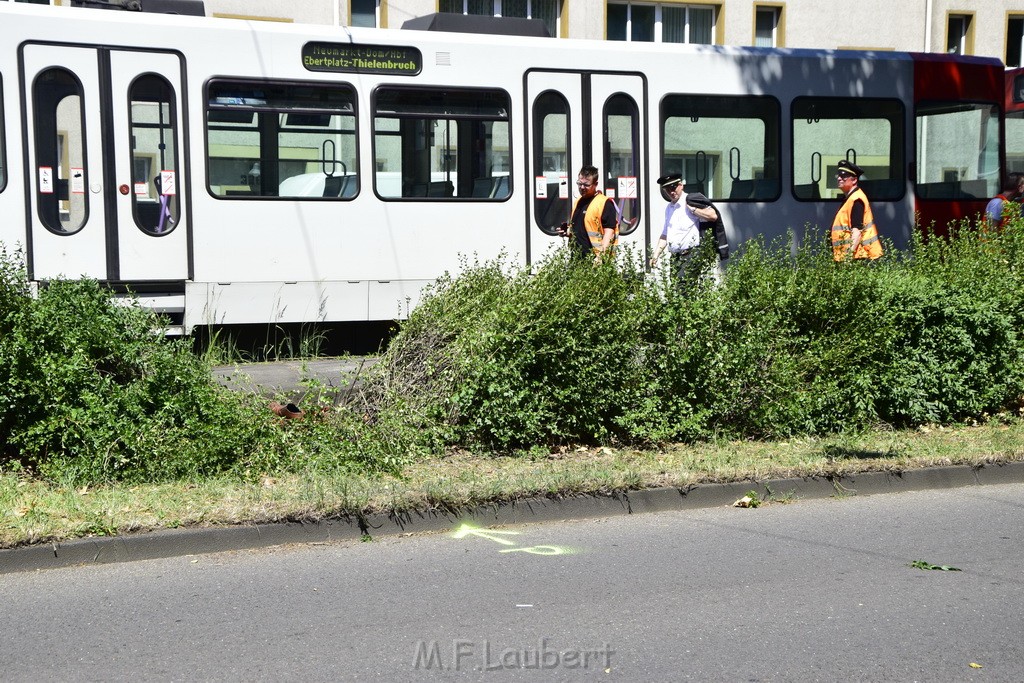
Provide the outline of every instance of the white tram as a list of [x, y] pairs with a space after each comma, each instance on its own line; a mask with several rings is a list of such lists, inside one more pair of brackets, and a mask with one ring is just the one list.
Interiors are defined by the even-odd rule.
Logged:
[[847, 157], [868, 171], [864, 183], [883, 234], [905, 245], [917, 213], [935, 218], [969, 215], [995, 193], [1001, 165], [1003, 78], [998, 60], [884, 52], [779, 50], [565, 40], [534, 37], [310, 26], [2, 3], [0, 13], [0, 243], [24, 252], [31, 280], [86, 276], [139, 295], [146, 304], [171, 315], [184, 333], [200, 325], [386, 320], [404, 317], [426, 283], [460, 266], [460, 255], [492, 258], [503, 251], [528, 263], [560, 243], [552, 228], [568, 217], [579, 167], [597, 165], [622, 215], [622, 242], [643, 249], [660, 235], [665, 207], [653, 179], [675, 170], [719, 205], [734, 245], [760, 233], [771, 238], [828, 227], [836, 209], [836, 162]]

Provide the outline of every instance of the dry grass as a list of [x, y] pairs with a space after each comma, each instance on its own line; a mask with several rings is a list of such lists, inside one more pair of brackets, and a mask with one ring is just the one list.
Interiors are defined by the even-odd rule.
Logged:
[[683, 487], [703, 483], [852, 474], [868, 471], [901, 471], [926, 467], [1024, 461], [1024, 421], [967, 427], [922, 429], [910, 432], [880, 430], [857, 437], [794, 440], [783, 442], [724, 442], [689, 446], [677, 445], [658, 450], [580, 449], [540, 455], [494, 458], [459, 452], [422, 461], [406, 469], [400, 477], [371, 477], [340, 473], [314, 473], [284, 477], [265, 476], [256, 481], [225, 479], [188, 483], [70, 489], [0, 472], [0, 547], [165, 528], [322, 519], [343, 514], [456, 508], [544, 495], [595, 494], [654, 487]]

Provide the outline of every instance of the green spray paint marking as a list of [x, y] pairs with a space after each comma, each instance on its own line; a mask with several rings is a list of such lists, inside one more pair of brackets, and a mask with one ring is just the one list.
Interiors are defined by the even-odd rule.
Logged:
[[[521, 532], [512, 530], [482, 529], [464, 523], [451, 535], [456, 539], [463, 539], [471, 536], [485, 539], [506, 546], [516, 546], [515, 541], [511, 540], [506, 536], [518, 536]], [[572, 549], [549, 545], [538, 545], [526, 547], [511, 547], [500, 550], [501, 553], [523, 552], [534, 555], [554, 555], [573, 554]]]

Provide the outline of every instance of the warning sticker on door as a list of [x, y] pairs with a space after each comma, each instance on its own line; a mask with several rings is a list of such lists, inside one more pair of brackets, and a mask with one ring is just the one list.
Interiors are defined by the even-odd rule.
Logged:
[[636, 177], [623, 176], [618, 178], [618, 194], [621, 199], [637, 199], [637, 181]]
[[176, 194], [176, 173], [172, 170], [163, 170], [160, 172], [161, 190], [161, 194], [167, 196]]
[[48, 166], [42, 166], [38, 168], [39, 179], [38, 177], [39, 192], [45, 194], [51, 194], [54, 192], [53, 179], [53, 168]]
[[547, 198], [547, 182], [545, 176], [537, 176], [535, 179], [535, 199], [543, 199]]
[[70, 168], [70, 192], [74, 194], [85, 194], [84, 168]]

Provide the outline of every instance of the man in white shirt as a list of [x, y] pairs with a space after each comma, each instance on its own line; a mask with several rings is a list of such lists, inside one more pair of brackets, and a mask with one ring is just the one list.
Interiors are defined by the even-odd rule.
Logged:
[[696, 266], [693, 261], [700, 245], [700, 222], [715, 222], [719, 216], [713, 207], [698, 207], [689, 205], [682, 201], [684, 194], [684, 185], [680, 174], [669, 174], [657, 179], [662, 195], [669, 203], [666, 209], [663, 229], [651, 259], [651, 266], [655, 267], [663, 251], [667, 248], [671, 254], [673, 270], [684, 283], [695, 282], [699, 273], [695, 272]]

